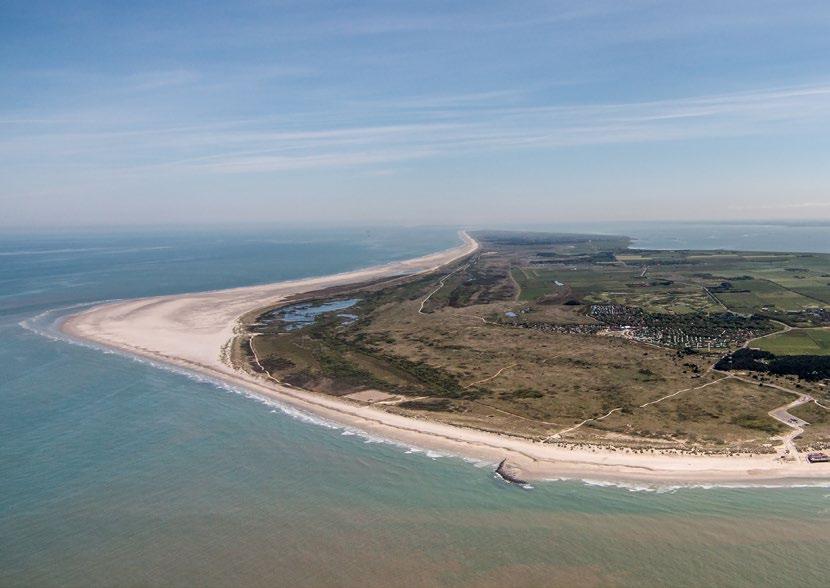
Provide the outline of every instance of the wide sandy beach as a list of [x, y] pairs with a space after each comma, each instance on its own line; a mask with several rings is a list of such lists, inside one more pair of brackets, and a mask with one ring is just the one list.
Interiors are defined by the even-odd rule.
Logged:
[[434, 270], [474, 252], [479, 246], [468, 234], [461, 232], [462, 244], [452, 249], [419, 258], [335, 275], [225, 290], [129, 300], [103, 304], [69, 317], [60, 328], [69, 336], [189, 370], [315, 414], [325, 419], [403, 444], [496, 462], [506, 458], [518, 476], [528, 479], [573, 478], [612, 481], [633, 481], [657, 484], [764, 483], [791, 483], [830, 478], [830, 468], [801, 462], [780, 462], [770, 455], [740, 456], [700, 456], [652, 453], [629, 453], [607, 449], [537, 443], [527, 440], [392, 414], [371, 406], [288, 387], [232, 367], [227, 351], [243, 315], [279, 302], [287, 297], [315, 290]]

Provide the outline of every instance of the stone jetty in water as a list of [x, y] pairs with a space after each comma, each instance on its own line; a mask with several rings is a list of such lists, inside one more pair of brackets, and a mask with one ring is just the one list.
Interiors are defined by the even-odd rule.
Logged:
[[526, 485], [528, 482], [520, 478], [513, 472], [511, 467], [507, 463], [507, 459], [503, 459], [499, 464], [495, 471], [501, 478], [508, 482], [520, 485]]

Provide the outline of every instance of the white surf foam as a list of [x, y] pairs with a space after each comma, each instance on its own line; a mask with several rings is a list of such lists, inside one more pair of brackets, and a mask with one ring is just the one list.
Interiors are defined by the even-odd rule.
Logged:
[[[642, 482], [635, 482], [604, 480], [582, 478], [577, 480], [584, 485], [604, 488], [609, 487], [623, 489], [631, 492], [672, 493], [682, 490], [749, 489], [781, 489], [804, 488], [830, 488], [830, 481], [790, 481], [759, 483], [740, 482], [671, 484], [654, 484]], [[570, 481], [574, 479], [562, 478], [545, 480], [550, 482], [563, 481]]]

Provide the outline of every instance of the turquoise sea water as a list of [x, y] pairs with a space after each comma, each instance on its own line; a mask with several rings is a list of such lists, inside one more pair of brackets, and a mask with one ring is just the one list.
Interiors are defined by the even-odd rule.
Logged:
[[[828, 585], [826, 556], [830, 551], [830, 488], [672, 488], [618, 487], [575, 480], [537, 483], [530, 491], [496, 480], [490, 466], [388, 444], [261, 402], [242, 393], [126, 358], [39, 335], [68, 306], [107, 299], [227, 287], [329, 273], [413, 256], [454, 245], [457, 237], [452, 229], [316, 230], [231, 229], [0, 236], [0, 586], [355, 586], [514, 585], [733, 586]], [[822, 243], [814, 246], [830, 252], [830, 234]]]

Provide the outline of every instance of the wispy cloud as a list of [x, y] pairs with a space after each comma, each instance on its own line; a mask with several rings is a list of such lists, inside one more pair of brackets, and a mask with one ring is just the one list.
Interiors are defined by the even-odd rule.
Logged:
[[[792, 132], [803, 126], [830, 120], [830, 85], [815, 85], [669, 100], [631, 103], [540, 107], [490, 107], [470, 110], [465, 103], [478, 97], [462, 96], [457, 101], [443, 95], [434, 101], [424, 100], [420, 109], [411, 104], [394, 103], [384, 117], [398, 116], [418, 121], [409, 124], [368, 126], [308, 131], [299, 133], [269, 132], [260, 129], [224, 135], [219, 142], [226, 145], [243, 143], [261, 145], [263, 149], [289, 152], [279, 158], [279, 169], [290, 169], [293, 160], [301, 169], [312, 165], [324, 167], [329, 163], [363, 165], [372, 162], [372, 158], [348, 159], [348, 150], [355, 147], [394, 150], [394, 159], [419, 158], [482, 151], [555, 148], [577, 145], [648, 142]], [[208, 167], [225, 171], [252, 169], [241, 164], [245, 157], [261, 158], [262, 152], [249, 155], [234, 153], [212, 156]], [[233, 158], [235, 165], [228, 167], [221, 163], [223, 157]], [[433, 107], [438, 104], [442, 107], [437, 118]]]
[[483, 152], [556, 149], [569, 146], [670, 141], [707, 138], [766, 135], [798, 132], [830, 124], [830, 84], [815, 84], [666, 100], [600, 104], [522, 105], [522, 93], [504, 91], [428, 96], [413, 100], [351, 102], [341, 111], [288, 111], [281, 116], [219, 121], [211, 123], [149, 127], [145, 124], [121, 126], [113, 124], [91, 132], [69, 122], [46, 125], [25, 117], [6, 119], [9, 131], [0, 142], [0, 156], [28, 166], [102, 166], [121, 169], [245, 173], [370, 166], [410, 160]]
[[125, 77], [123, 85], [125, 89], [138, 92], [152, 90], [156, 90], [168, 87], [178, 86], [195, 83], [200, 80], [201, 76], [197, 71], [181, 69], [179, 70], [167, 70], [144, 72], [132, 74]]

